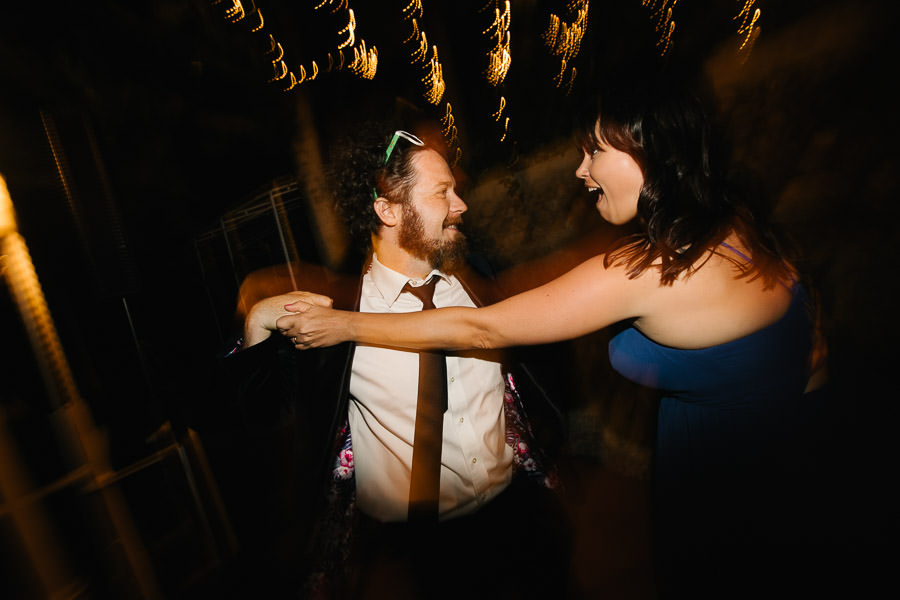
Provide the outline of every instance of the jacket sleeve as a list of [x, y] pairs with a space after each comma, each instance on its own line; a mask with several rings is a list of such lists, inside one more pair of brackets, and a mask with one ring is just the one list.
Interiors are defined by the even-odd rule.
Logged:
[[566, 419], [564, 413], [564, 403], [560, 398], [564, 392], [554, 378], [542, 378], [543, 370], [536, 369], [532, 363], [525, 361], [534, 356], [521, 356], [528, 353], [517, 351], [511, 353], [506, 364], [506, 371], [512, 376], [521, 404], [519, 409], [527, 425], [533, 446], [548, 463], [554, 463], [562, 452], [568, 436]]

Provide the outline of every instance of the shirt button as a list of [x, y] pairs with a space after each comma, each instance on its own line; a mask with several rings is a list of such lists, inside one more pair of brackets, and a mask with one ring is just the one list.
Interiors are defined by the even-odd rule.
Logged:
[[477, 461], [477, 458], [472, 458], [472, 462], [474, 465]]
[[464, 422], [464, 418], [460, 416], [459, 421], [460, 424]]
[[452, 384], [455, 380], [455, 377], [450, 377], [450, 380], [449, 380]]

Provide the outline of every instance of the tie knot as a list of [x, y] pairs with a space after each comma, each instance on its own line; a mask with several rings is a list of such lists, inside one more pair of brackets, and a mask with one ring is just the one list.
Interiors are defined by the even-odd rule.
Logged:
[[413, 287], [409, 282], [405, 285], [404, 290], [409, 292], [418, 298], [423, 304], [423, 310], [436, 308], [433, 302], [433, 297], [435, 286], [439, 278], [438, 276], [434, 276], [426, 283], [417, 287]]

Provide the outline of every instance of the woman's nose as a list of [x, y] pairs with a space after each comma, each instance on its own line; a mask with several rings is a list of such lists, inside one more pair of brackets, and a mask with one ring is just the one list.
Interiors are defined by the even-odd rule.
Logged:
[[576, 169], [575, 174], [576, 178], [580, 178], [583, 179], [589, 176], [589, 172], [590, 156], [585, 152], [584, 158]]

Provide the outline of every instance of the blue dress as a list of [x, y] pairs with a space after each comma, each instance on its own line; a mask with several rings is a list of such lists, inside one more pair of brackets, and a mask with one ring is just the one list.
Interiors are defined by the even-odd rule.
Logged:
[[758, 331], [727, 343], [700, 349], [677, 349], [656, 343], [631, 325], [613, 337], [608, 347], [612, 367], [628, 379], [660, 391], [654, 472], [658, 566], [664, 585], [673, 585], [675, 591], [696, 590], [701, 569], [705, 580], [711, 576], [724, 581], [771, 571], [777, 556], [787, 558], [794, 549], [792, 529], [795, 517], [803, 511], [800, 495], [804, 425], [803, 391], [808, 377], [808, 361], [811, 348], [811, 330], [805, 291], [794, 283], [790, 307], [778, 321]]

